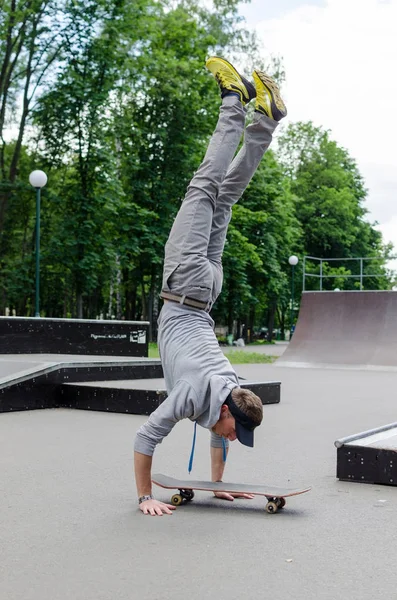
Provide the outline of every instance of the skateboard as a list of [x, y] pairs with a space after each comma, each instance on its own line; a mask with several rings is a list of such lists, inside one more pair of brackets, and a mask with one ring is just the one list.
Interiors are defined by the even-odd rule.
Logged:
[[171, 504], [177, 506], [191, 501], [194, 497], [194, 490], [214, 492], [243, 493], [265, 496], [267, 500], [265, 509], [267, 513], [273, 514], [284, 507], [286, 503], [285, 498], [309, 492], [312, 488], [308, 487], [296, 489], [253, 484], [237, 484], [222, 482], [199, 481], [189, 480], [180, 480], [161, 474], [156, 474], [152, 476], [152, 482], [158, 486], [167, 489], [178, 489], [180, 493], [174, 494], [171, 498]]

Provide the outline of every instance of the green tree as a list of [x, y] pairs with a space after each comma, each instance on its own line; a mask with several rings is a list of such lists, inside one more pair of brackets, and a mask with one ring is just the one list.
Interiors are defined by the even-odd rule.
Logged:
[[[32, 279], [30, 272], [31, 211], [34, 207], [28, 192], [27, 177], [29, 171], [24, 171], [24, 167], [29, 161], [23, 143], [34, 102], [40, 92], [41, 88], [52, 75], [56, 65], [62, 58], [62, 49], [68, 34], [68, 20], [60, 17], [64, 14], [64, 6], [55, 0], [33, 0], [29, 2], [18, 2], [14, 0], [5, 0], [0, 7], [0, 292], [1, 304], [5, 307], [10, 301], [14, 302], [18, 289], [22, 289], [17, 309], [21, 310], [21, 301], [29, 296]], [[13, 139], [9, 141], [12, 131]]]
[[229, 331], [232, 330], [233, 318], [244, 324], [251, 334], [256, 326], [268, 325], [271, 337], [277, 310], [281, 326], [284, 330], [285, 313], [289, 299], [289, 270], [288, 256], [299, 247], [301, 233], [299, 224], [294, 214], [294, 207], [289, 182], [284, 173], [273, 152], [269, 150], [260, 164], [254, 177], [239, 203], [234, 206], [232, 222], [229, 227], [228, 238], [223, 259], [225, 278], [223, 293], [215, 308], [216, 313], [228, 323]]
[[[75, 44], [69, 48], [66, 62], [55, 84], [39, 99], [36, 118], [44, 155], [56, 173], [57, 210], [53, 215], [47, 258], [47, 271], [53, 278], [51, 287], [62, 288], [71, 300], [76, 296], [79, 316], [93, 316], [112, 306], [112, 294], [117, 293], [117, 309], [130, 318], [151, 317], [155, 308], [160, 281], [164, 245], [187, 184], [203, 155], [208, 138], [216, 121], [219, 103], [217, 86], [204, 68], [206, 56], [220, 46], [235, 45], [242, 50], [244, 33], [240, 28], [233, 31], [237, 2], [217, 2], [217, 12], [205, 9], [193, 2], [180, 4], [171, 10], [165, 3], [145, 2], [135, 5], [120, 0], [112, 3], [77, 3], [74, 9]], [[68, 300], [68, 307], [67, 313], [74, 311]], [[58, 257], [57, 265], [52, 264], [54, 255]]]
[[115, 120], [121, 155], [123, 188], [126, 196], [155, 215], [150, 221], [145, 238], [129, 236], [127, 220], [121, 242], [124, 251], [120, 252], [124, 286], [135, 296], [138, 285], [142, 299], [142, 315], [156, 321], [157, 298], [160, 288], [164, 246], [177, 211], [185, 193], [187, 184], [200, 163], [217, 118], [219, 106], [219, 92], [216, 84], [204, 68], [206, 57], [218, 50], [218, 46], [233, 46], [245, 49], [242, 29], [233, 31], [235, 3], [219, 3], [219, 12], [213, 13], [192, 2], [182, 4], [171, 10], [159, 12], [155, 26], [148, 37], [146, 51], [138, 56], [133, 67], [134, 77], [119, 96], [120, 103], [115, 109]]
[[[55, 84], [40, 97], [35, 114], [35, 123], [39, 126], [41, 138], [45, 140], [44, 154], [50, 164], [54, 164], [65, 173], [61, 192], [63, 201], [57, 222], [59, 229], [54, 229], [52, 241], [48, 248], [48, 257], [54, 256], [54, 246], [59, 259], [57, 272], [62, 271], [65, 290], [72, 288], [74, 292], [70, 299], [69, 311], [74, 313], [73, 302], [77, 302], [77, 317], [99, 314], [103, 306], [101, 288], [105, 280], [109, 280], [111, 268], [115, 261], [117, 254], [112, 242], [114, 238], [114, 219], [123, 196], [123, 190], [118, 178], [119, 167], [114, 142], [108, 135], [112, 127], [112, 115], [109, 105], [115, 89], [120, 82], [120, 73], [124, 70], [130, 48], [138, 41], [132, 37], [133, 25], [138, 25], [142, 8], [123, 0], [113, 0], [113, 2], [77, 2], [72, 6], [75, 42], [68, 50], [68, 59]], [[83, 297], [87, 298], [85, 312], [83, 308]]]
[[[329, 132], [312, 124], [300, 122], [289, 126], [279, 139], [279, 155], [291, 180], [291, 189], [295, 197], [295, 211], [303, 232], [303, 247], [306, 254], [321, 258], [334, 258], [375, 257], [383, 259], [377, 262], [376, 273], [382, 276], [378, 281], [374, 279], [371, 283], [375, 288], [384, 286], [387, 280], [384, 264], [391, 251], [391, 246], [383, 246], [381, 234], [366, 219], [367, 210], [365, 206], [366, 191], [363, 179], [354, 160], [349, 155], [347, 151], [330, 138]], [[341, 262], [340, 267], [349, 270], [356, 275], [359, 271], [359, 262], [355, 271], [351, 262]]]

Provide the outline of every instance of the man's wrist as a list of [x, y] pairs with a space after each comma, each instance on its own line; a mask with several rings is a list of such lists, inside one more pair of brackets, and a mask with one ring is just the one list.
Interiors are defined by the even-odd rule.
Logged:
[[138, 498], [138, 503], [140, 504], [145, 501], [153, 499], [153, 498], [152, 494], [145, 494], [147, 495], [143, 495]]

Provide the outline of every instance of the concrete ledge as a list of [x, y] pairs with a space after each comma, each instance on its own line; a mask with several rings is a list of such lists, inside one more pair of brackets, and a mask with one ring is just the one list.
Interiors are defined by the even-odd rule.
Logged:
[[129, 361], [94, 362], [70, 363], [60, 363], [56, 365], [47, 366], [35, 372], [11, 378], [0, 385], [0, 412], [9, 412], [17, 410], [31, 410], [41, 408], [56, 408], [61, 406], [62, 397], [60, 391], [63, 384], [71, 382], [81, 382], [135, 379], [145, 379], [158, 378], [164, 376], [160, 360], [143, 358]]
[[344, 438], [335, 442], [337, 449], [337, 478], [343, 481], [349, 481], [397, 486], [397, 422], [376, 429], [370, 430]]
[[58, 319], [14, 317], [0, 317], [0, 346], [2, 354], [49, 353], [58, 354], [77, 354], [133, 356], [148, 357], [148, 322], [98, 320]]
[[[106, 360], [93, 357], [80, 361], [75, 357], [67, 362], [51, 363], [38, 363], [30, 369], [11, 372], [9, 376], [0, 380], [0, 412], [7, 412], [60, 407], [135, 414], [150, 414], [168, 396], [164, 386], [162, 365], [159, 359], [140, 358], [132, 359], [119, 358]], [[260, 397], [263, 405], [279, 403], [281, 383], [277, 381], [263, 382], [253, 382], [241, 380], [241, 387], [250, 389]]]
[[[142, 381], [137, 389], [135, 381], [124, 381], [117, 383], [106, 382], [103, 386], [100, 382], [85, 382], [62, 385], [59, 391], [59, 406], [80, 409], [148, 415], [159, 406], [159, 404], [167, 398], [167, 391], [161, 386], [157, 385], [151, 386], [148, 381], [143, 389]], [[263, 405], [280, 403], [280, 382], [243, 382], [241, 387], [251, 390], [261, 398]]]

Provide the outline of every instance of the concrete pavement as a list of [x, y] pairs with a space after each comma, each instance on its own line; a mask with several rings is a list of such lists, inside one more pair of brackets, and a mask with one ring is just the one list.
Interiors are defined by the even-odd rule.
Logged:
[[[0, 600], [173, 600], [181, 595], [193, 600], [233, 600], [265, 598], [305, 600], [369, 600], [396, 596], [395, 558], [397, 488], [340, 482], [335, 479], [336, 453], [333, 443], [337, 438], [395, 421], [396, 374], [388, 373], [276, 368], [272, 365], [238, 365], [239, 374], [250, 379], [282, 380], [282, 403], [264, 407], [265, 419], [257, 433], [255, 450], [233, 443], [224, 480], [289, 485], [313, 484], [311, 493], [288, 500], [285, 510], [272, 516], [265, 513], [263, 499], [225, 503], [199, 491], [191, 504], [179, 507], [171, 517], [145, 517], [137, 510], [131, 457], [135, 432], [146, 417], [62, 409], [0, 414]], [[155, 453], [153, 470], [178, 477], [186, 475], [194, 425], [188, 421], [179, 423]], [[193, 478], [209, 477], [208, 433], [199, 427]], [[171, 494], [158, 487], [155, 495], [166, 502]]]

